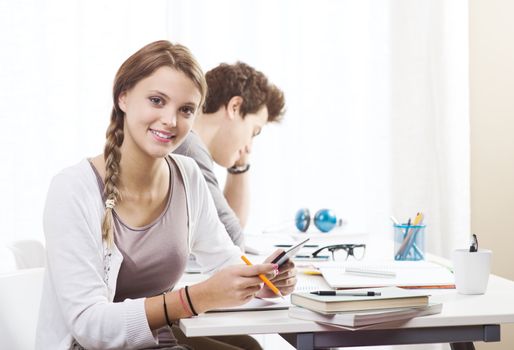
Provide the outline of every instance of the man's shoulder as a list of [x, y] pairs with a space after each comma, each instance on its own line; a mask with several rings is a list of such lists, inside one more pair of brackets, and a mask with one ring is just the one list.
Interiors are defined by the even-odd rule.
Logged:
[[173, 153], [177, 154], [181, 154], [190, 157], [194, 159], [200, 163], [212, 162], [211, 156], [206, 146], [203, 142], [199, 135], [192, 131], [191, 131], [182, 143]]
[[202, 142], [199, 136], [195, 133], [190, 131], [182, 143], [177, 148], [173, 153], [195, 158], [199, 153], [200, 155], [205, 147]]
[[212, 158], [207, 148], [203, 142], [200, 138], [199, 135], [191, 131], [183, 142], [173, 153], [185, 156], [194, 159], [204, 174], [207, 172], [212, 172], [213, 162]]
[[203, 176], [199, 167], [195, 160], [190, 157], [184, 155], [172, 153], [173, 154], [169, 154], [169, 158], [173, 160], [183, 175], [189, 183], [193, 182], [197, 182], [199, 178], [202, 178]]

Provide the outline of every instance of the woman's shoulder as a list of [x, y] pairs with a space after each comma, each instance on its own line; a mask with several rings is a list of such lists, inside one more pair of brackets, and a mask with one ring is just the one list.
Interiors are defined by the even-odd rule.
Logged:
[[51, 184], [52, 187], [56, 186], [59, 187], [66, 187], [75, 189], [76, 191], [89, 189], [96, 184], [95, 180], [95, 176], [88, 159], [84, 159], [79, 162], [71, 166], [65, 168], [58, 172], [53, 178]]
[[[92, 218], [102, 217], [103, 207], [102, 195], [95, 175], [88, 160], [85, 159], [72, 166], [63, 169], [53, 177], [48, 188], [45, 206], [45, 220], [53, 221], [55, 218], [70, 217], [74, 217], [77, 215], [85, 215]], [[56, 212], [62, 213], [66, 211], [66, 214], [60, 214], [56, 216]]]

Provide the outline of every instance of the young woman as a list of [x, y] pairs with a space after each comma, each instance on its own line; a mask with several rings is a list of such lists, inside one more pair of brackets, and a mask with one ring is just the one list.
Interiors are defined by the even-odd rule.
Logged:
[[[206, 84], [201, 69], [187, 48], [164, 41], [157, 41], [142, 48], [123, 63], [114, 79], [113, 106], [103, 154], [83, 161], [60, 172], [51, 182], [44, 211], [44, 228], [47, 250], [47, 263], [37, 336], [37, 349], [148, 349], [153, 348], [180, 349], [170, 328], [173, 321], [215, 308], [243, 304], [255, 296], [270, 297], [274, 295], [267, 287], [263, 287], [258, 275], [267, 274], [284, 295], [293, 291], [296, 280], [292, 262], [279, 268], [271, 263], [248, 266], [241, 263], [239, 247], [234, 246], [219, 219], [203, 176], [193, 160], [179, 155], [169, 155], [184, 139], [190, 131], [197, 111], [201, 108], [206, 92]], [[206, 272], [215, 272], [204, 282], [176, 290], [172, 289], [183, 273], [190, 252]]]

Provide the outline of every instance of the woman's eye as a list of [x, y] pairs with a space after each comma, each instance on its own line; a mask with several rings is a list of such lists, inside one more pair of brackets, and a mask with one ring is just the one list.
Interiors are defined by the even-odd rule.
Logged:
[[159, 97], [150, 97], [149, 100], [153, 103], [151, 104], [158, 105], [163, 105], [163, 100]]
[[195, 111], [195, 109], [191, 107], [183, 107], [182, 110], [182, 112], [188, 116], [190, 116], [194, 115]]

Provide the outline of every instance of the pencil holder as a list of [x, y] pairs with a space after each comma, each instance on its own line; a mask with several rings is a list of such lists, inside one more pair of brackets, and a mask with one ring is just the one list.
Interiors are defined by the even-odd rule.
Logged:
[[405, 224], [399, 225], [394, 224], [394, 260], [408, 260], [412, 261], [417, 260], [424, 260], [425, 248], [425, 231], [426, 225], [409, 225]]

